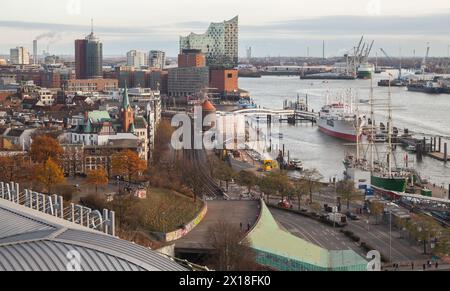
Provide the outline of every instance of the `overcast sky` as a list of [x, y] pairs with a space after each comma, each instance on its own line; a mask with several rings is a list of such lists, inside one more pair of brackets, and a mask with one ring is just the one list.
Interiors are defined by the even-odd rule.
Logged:
[[104, 55], [124, 55], [129, 49], [159, 49], [167, 51], [172, 57], [178, 52], [178, 37], [192, 31], [200, 33], [207, 29], [209, 22], [218, 22], [240, 15], [240, 54], [245, 56], [245, 47], [252, 46], [254, 56], [305, 56], [309, 46], [311, 56], [322, 56], [322, 41], [326, 40], [326, 56], [341, 55], [354, 47], [363, 33], [367, 38], [375, 40], [374, 55], [382, 46], [391, 56], [405, 55], [412, 55], [415, 49], [418, 56], [423, 56], [428, 41], [431, 47], [431, 56], [446, 56], [450, 42], [450, 0], [444, 0], [243, 0], [45, 0], [15, 0], [0, 4], [3, 12], [0, 21], [0, 54], [8, 54], [11, 47], [22, 45], [31, 49], [33, 38], [40, 38], [40, 51], [49, 48], [51, 53], [60, 54], [74, 54], [73, 40], [84, 36], [89, 33], [90, 19], [94, 18], [96, 34], [104, 41]]

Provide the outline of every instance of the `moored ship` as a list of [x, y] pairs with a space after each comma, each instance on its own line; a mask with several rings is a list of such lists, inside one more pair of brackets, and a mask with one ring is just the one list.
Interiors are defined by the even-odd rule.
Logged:
[[323, 107], [319, 114], [319, 117], [317, 123], [320, 131], [330, 136], [344, 140], [352, 142], [356, 142], [358, 138], [357, 139], [356, 127], [358, 122], [357, 116], [353, 111], [351, 107], [342, 103], [333, 103]]

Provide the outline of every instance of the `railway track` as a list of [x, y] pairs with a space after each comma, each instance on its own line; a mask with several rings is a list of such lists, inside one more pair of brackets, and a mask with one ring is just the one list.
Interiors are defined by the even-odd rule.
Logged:
[[205, 187], [205, 193], [208, 198], [214, 200], [224, 200], [226, 196], [214, 180], [209, 174], [209, 171], [206, 165], [207, 161], [206, 154], [204, 150], [186, 150], [187, 155], [186, 156], [193, 164], [196, 169], [198, 169], [198, 175]]

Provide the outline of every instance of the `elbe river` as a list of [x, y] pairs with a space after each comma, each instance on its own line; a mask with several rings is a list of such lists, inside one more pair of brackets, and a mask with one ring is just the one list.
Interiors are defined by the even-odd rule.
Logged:
[[[329, 100], [334, 100], [350, 91], [356, 100], [368, 100], [370, 95], [370, 80], [302, 80], [298, 77], [291, 77], [265, 76], [261, 78], [239, 78], [239, 87], [248, 91], [258, 106], [274, 109], [282, 109], [284, 100], [296, 101], [298, 93], [303, 100], [308, 93], [308, 104], [310, 108], [317, 112], [326, 104], [328, 95]], [[419, 138], [423, 136], [440, 136], [450, 141], [450, 95], [446, 94], [436, 95], [414, 92], [408, 92], [406, 88], [398, 87], [392, 87], [393, 125], [401, 130], [407, 128]], [[316, 126], [307, 123], [295, 125], [282, 124], [280, 130], [284, 133], [281, 142], [291, 154], [291, 158], [296, 158], [302, 160], [306, 168], [315, 168], [319, 170], [326, 180], [335, 177], [339, 179], [343, 177], [344, 168], [342, 162], [346, 152], [356, 151], [356, 146], [352, 146], [345, 142], [326, 135], [320, 132]], [[412, 153], [409, 158], [415, 161], [414, 166], [420, 172], [422, 176], [439, 185], [445, 184], [447, 189], [450, 179], [450, 162], [446, 165], [442, 162], [426, 157], [419, 162]], [[373, 81], [374, 95], [376, 102], [385, 103], [388, 97], [388, 87], [377, 87], [377, 80], [382, 79], [387, 79], [386, 75], [377, 75]], [[377, 112], [376, 123], [382, 122], [386, 124], [387, 111], [381, 108]], [[396, 151], [398, 165], [403, 165], [406, 152], [399, 147]], [[380, 153], [380, 158], [386, 154]], [[361, 111], [365, 110], [362, 104]]]

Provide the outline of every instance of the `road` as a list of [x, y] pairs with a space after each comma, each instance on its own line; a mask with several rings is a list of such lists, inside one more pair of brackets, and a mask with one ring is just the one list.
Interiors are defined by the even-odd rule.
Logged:
[[298, 237], [328, 250], [353, 250], [364, 257], [366, 255], [357, 244], [346, 237], [341, 233], [339, 228], [334, 228], [326, 225], [315, 220], [282, 210], [275, 209], [271, 209], [271, 213], [277, 221], [285, 230]]
[[[351, 249], [365, 257], [366, 255], [362, 248], [341, 233], [339, 228], [334, 229], [332, 226], [325, 225], [315, 220], [282, 210], [272, 209], [271, 211], [276, 220], [288, 231], [294, 235], [324, 248], [331, 250], [344, 250]], [[387, 258], [389, 258], [390, 248], [388, 227], [383, 225], [369, 225], [369, 232], [365, 221], [349, 221], [349, 225], [343, 229], [345, 229], [353, 232], [361, 238], [361, 240], [372, 246]], [[421, 247], [411, 246], [409, 242], [401, 238], [398, 232], [392, 231], [392, 258], [394, 262], [402, 262], [425, 261], [431, 257], [421, 254]]]
[[201, 253], [209, 251], [213, 249], [210, 239], [209, 229], [217, 224], [217, 223], [225, 221], [239, 228], [242, 222], [243, 227], [242, 232], [244, 237], [250, 225], [250, 229], [255, 225], [260, 211], [260, 201], [207, 201], [208, 211], [203, 221], [184, 237], [176, 241], [175, 242], [175, 248], [177, 253]]

